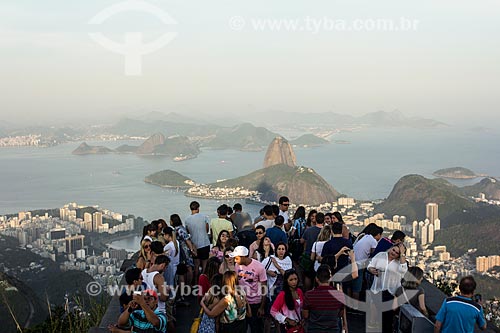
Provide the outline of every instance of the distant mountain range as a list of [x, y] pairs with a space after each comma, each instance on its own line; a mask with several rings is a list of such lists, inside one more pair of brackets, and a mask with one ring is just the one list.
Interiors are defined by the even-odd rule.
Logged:
[[331, 112], [317, 113], [298, 113], [282, 111], [275, 111], [263, 112], [252, 114], [253, 122], [257, 124], [261, 124], [260, 119], [265, 119], [265, 123], [270, 123], [284, 125], [292, 125], [297, 126], [297, 124], [321, 127], [325, 125], [339, 127], [353, 126], [376, 127], [398, 127], [421, 128], [432, 128], [446, 126], [448, 125], [436, 120], [417, 117], [407, 117], [400, 111], [396, 110], [391, 112], [381, 111], [373, 112], [360, 116], [353, 116]]

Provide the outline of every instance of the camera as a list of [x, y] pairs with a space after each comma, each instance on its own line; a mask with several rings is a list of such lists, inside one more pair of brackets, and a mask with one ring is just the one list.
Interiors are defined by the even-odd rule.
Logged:
[[478, 294], [474, 295], [474, 301], [477, 302], [481, 302], [482, 300], [482, 296], [481, 294]]

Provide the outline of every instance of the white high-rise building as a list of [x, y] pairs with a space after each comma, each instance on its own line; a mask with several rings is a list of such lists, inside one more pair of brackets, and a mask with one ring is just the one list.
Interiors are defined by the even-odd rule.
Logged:
[[92, 222], [92, 214], [87, 212], [85, 212], [84, 215], [84, 222]]
[[415, 239], [417, 237], [418, 227], [418, 223], [417, 221], [413, 221], [412, 226], [412, 235]]
[[425, 246], [427, 244], [428, 228], [426, 224], [422, 221], [420, 222], [419, 223], [419, 230], [420, 244], [421, 246]]
[[434, 239], [434, 225], [430, 224], [428, 226], [428, 243], [431, 244], [433, 243]]
[[440, 219], [438, 218], [434, 220], [434, 230], [436, 231], [440, 230]]
[[438, 220], [438, 204], [434, 203], [428, 203], [426, 206], [426, 218], [429, 219], [430, 223], [434, 224], [434, 222], [437, 218]]
[[94, 232], [98, 232], [99, 230], [99, 228], [102, 224], [102, 213], [100, 212], [96, 212], [94, 213], [93, 214], [93, 220], [92, 228]]

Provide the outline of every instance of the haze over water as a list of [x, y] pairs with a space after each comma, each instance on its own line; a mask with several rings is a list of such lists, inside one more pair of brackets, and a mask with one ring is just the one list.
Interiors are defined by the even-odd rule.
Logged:
[[[240, 176], [261, 168], [265, 152], [243, 152], [231, 150], [205, 150], [195, 159], [174, 163], [170, 158], [150, 157], [122, 154], [77, 156], [70, 154], [80, 143], [70, 143], [50, 148], [1, 148], [0, 153], [0, 185], [0, 214], [15, 213], [22, 210], [59, 207], [69, 202], [90, 205], [95, 205], [118, 212], [134, 214], [150, 220], [178, 213], [183, 217], [189, 213], [188, 205], [192, 198], [185, 197], [181, 191], [168, 190], [142, 182], [145, 176], [164, 169], [173, 169], [199, 182], [208, 182]], [[412, 173], [420, 174], [429, 177], [437, 169], [456, 166], [467, 167], [478, 173], [500, 176], [500, 159], [499, 134], [471, 132], [449, 128], [436, 130], [390, 129], [376, 129], [335, 135], [333, 140], [348, 140], [350, 144], [331, 144], [315, 148], [295, 148], [298, 164], [311, 167], [339, 191], [357, 199], [381, 199], [387, 197], [395, 184], [401, 176]], [[200, 200], [203, 212], [215, 216], [216, 207], [222, 203], [212, 200]], [[124, 142], [102, 142], [89, 144], [101, 144], [113, 148]], [[260, 207], [251, 205], [243, 205], [254, 216]], [[467, 185], [480, 181], [479, 180], [453, 181], [460, 186]]]

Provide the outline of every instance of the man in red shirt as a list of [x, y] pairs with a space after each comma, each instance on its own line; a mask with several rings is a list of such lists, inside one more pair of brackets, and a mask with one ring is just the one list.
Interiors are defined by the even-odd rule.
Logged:
[[[341, 325], [346, 330], [347, 326], [344, 314], [345, 308], [345, 298], [343, 292], [338, 290], [330, 285], [331, 272], [329, 266], [323, 264], [318, 269], [316, 275], [316, 280], [318, 287], [305, 293], [303, 315], [306, 321], [307, 332], [341, 332]], [[344, 318], [342, 325], [341, 323], [341, 318]]]

